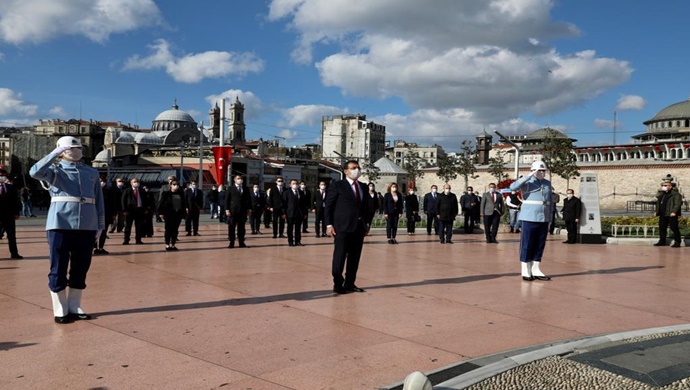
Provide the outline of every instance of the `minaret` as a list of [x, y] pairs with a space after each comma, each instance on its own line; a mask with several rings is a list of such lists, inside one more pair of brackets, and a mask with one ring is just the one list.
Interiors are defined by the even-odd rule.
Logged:
[[233, 145], [244, 145], [246, 140], [245, 137], [244, 109], [244, 105], [240, 102], [238, 97], [236, 97], [236, 101], [230, 105], [230, 116], [229, 133], [228, 137]]
[[477, 142], [476, 146], [478, 163], [480, 165], [489, 165], [489, 153], [492, 147], [492, 136], [488, 134], [484, 129], [482, 133], [476, 137]]
[[213, 136], [214, 139], [220, 139], [220, 130], [221, 126], [220, 121], [220, 108], [216, 101], [215, 107], [209, 110], [210, 123], [210, 127], [209, 131]]

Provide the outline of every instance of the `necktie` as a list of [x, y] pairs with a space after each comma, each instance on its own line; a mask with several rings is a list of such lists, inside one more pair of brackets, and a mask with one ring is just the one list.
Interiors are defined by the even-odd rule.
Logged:
[[237, 186], [237, 188], [240, 194], [242, 194], [242, 188], [239, 186]]
[[355, 189], [356, 198], [359, 203], [360, 200], [360, 193], [358, 183], [356, 180], [353, 184]]
[[492, 195], [493, 199], [494, 204], [496, 201], [496, 195], [494, 192]]
[[0, 194], [4, 195], [6, 192], [5, 186], [3, 183], [0, 187]]
[[136, 203], [136, 206], [139, 207], [141, 206], [141, 203], [139, 197], [138, 189], [135, 188], [134, 190], [134, 194]]
[[434, 201], [436, 199], [436, 195], [434, 192], [433, 197]]

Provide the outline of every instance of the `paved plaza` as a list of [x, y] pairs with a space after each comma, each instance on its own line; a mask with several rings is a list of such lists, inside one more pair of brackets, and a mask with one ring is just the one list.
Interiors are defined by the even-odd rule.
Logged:
[[427, 372], [468, 360], [513, 349], [583, 337], [690, 323], [690, 263], [687, 248], [617, 245], [564, 245], [560, 236], [549, 236], [542, 270], [554, 280], [523, 282], [517, 257], [519, 235], [501, 232], [497, 244], [485, 244], [483, 234], [453, 236], [454, 245], [441, 245], [423, 230], [410, 237], [401, 228], [397, 245], [388, 245], [384, 230], [375, 230], [366, 241], [356, 284], [367, 292], [334, 296], [330, 271], [332, 240], [307, 234], [301, 247], [288, 247], [286, 239], [272, 239], [270, 234], [248, 235], [248, 248], [226, 249], [226, 226], [206, 219], [198, 237], [181, 237], [177, 252], [164, 252], [161, 224], [156, 224], [155, 237], [144, 239], [145, 245], [122, 246], [122, 233], [111, 234], [106, 247], [110, 255], [94, 257], [82, 305], [95, 319], [66, 325], [54, 324], [47, 282], [48, 248], [40, 217], [18, 227], [18, 246], [24, 260], [9, 260], [6, 240], [0, 240], [0, 360], [0, 389], [376, 389], [400, 382], [412, 371]]

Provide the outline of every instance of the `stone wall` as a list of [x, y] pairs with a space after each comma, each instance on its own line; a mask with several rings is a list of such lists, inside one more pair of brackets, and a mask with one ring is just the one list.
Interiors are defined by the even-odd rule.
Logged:
[[[690, 163], [672, 164], [662, 162], [658, 164], [653, 164], [621, 166], [592, 166], [580, 167], [580, 172], [593, 172], [599, 175], [599, 184], [600, 204], [602, 209], [616, 210], [625, 209], [627, 201], [634, 201], [641, 200], [650, 201], [655, 200], [655, 195], [660, 186], [663, 177], [669, 174], [673, 176], [678, 184], [678, 187], [685, 200], [685, 191], [690, 191]], [[440, 191], [444, 183], [436, 177], [436, 169], [426, 169], [423, 177], [417, 180], [417, 188], [420, 195], [427, 193], [432, 184], [438, 185]], [[485, 192], [489, 183], [496, 182], [496, 178], [490, 175], [485, 167], [478, 167], [478, 178], [469, 180], [468, 184], [480, 193]], [[464, 178], [460, 177], [449, 183], [454, 193], [461, 195], [465, 187]], [[566, 181], [559, 177], [553, 177], [552, 181], [555, 189], [563, 195], [568, 187]], [[570, 181], [569, 187], [574, 189], [577, 197], [579, 192], [579, 178]], [[514, 172], [513, 168], [506, 168], [505, 173], [512, 178]], [[520, 176], [529, 172], [528, 167], [520, 167]]]

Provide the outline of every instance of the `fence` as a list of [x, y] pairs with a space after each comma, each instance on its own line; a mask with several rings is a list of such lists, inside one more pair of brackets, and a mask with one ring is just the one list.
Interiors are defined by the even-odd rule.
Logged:
[[640, 237], [644, 238], [653, 237], [658, 237], [658, 226], [642, 225], [625, 225], [611, 224], [611, 235], [614, 237]]

